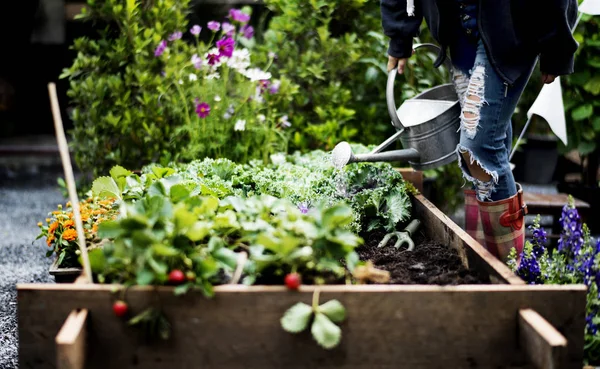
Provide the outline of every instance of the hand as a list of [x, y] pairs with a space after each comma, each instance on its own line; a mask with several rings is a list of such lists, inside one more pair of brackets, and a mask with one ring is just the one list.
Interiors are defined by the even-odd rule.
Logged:
[[397, 67], [398, 71], [398, 74], [403, 74], [404, 72], [405, 67], [407, 63], [408, 58], [397, 58], [390, 56], [388, 56], [388, 60], [387, 69], [389, 73], [392, 70]]
[[542, 73], [542, 77], [541, 78], [543, 83], [548, 84], [552, 83], [555, 80], [556, 76], [551, 74]]

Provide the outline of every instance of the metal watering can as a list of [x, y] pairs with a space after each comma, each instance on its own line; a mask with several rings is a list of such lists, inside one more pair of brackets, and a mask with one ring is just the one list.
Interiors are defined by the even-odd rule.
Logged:
[[[350, 163], [361, 162], [391, 162], [398, 161], [407, 162], [416, 170], [423, 170], [436, 168], [450, 163], [458, 159], [455, 151], [460, 138], [459, 132], [461, 107], [453, 83], [448, 83], [431, 88], [406, 101], [397, 110], [394, 99], [394, 86], [397, 70], [393, 69], [388, 75], [386, 90], [386, 96], [388, 111], [392, 120], [392, 124], [398, 131], [368, 154], [354, 154], [348, 142], [340, 142], [332, 151], [332, 161], [336, 167], [341, 168]], [[404, 149], [381, 152], [387, 147], [399, 138]], [[441, 51], [438, 46], [431, 44], [419, 44], [414, 47], [415, 51], [422, 48], [427, 48], [437, 51]], [[453, 64], [446, 58], [446, 66], [450, 72]]]

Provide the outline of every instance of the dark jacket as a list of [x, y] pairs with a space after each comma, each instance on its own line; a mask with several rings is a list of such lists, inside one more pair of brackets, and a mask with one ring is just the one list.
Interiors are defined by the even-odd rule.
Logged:
[[[523, 73], [527, 71], [538, 56], [540, 57], [540, 68], [543, 73], [562, 75], [573, 73], [574, 55], [579, 45], [572, 35], [571, 30], [576, 20], [578, 12], [578, 0], [479, 0], [479, 6], [477, 20], [479, 31], [493, 66], [506, 83], [511, 84]], [[455, 19], [458, 15], [455, 0], [415, 0], [415, 16], [409, 16], [406, 7], [406, 0], [381, 0], [382, 23], [385, 35], [390, 38], [388, 53], [393, 57], [404, 58], [411, 56], [413, 38], [417, 36], [424, 17], [432, 36], [443, 48], [436, 62], [436, 67], [442, 63], [446, 56], [446, 50], [453, 41]]]

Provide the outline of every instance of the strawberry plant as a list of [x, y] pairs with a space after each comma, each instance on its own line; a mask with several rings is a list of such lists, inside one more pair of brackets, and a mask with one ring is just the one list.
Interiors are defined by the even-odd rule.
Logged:
[[341, 328], [335, 323], [340, 323], [344, 321], [346, 317], [346, 311], [343, 305], [337, 300], [331, 300], [323, 304], [319, 305], [319, 290], [314, 290], [312, 306], [304, 303], [297, 303], [286, 311], [280, 322], [284, 330], [291, 333], [299, 333], [305, 330], [310, 324], [311, 328], [311, 333], [316, 342], [324, 348], [329, 349], [333, 348], [339, 344], [342, 335]]

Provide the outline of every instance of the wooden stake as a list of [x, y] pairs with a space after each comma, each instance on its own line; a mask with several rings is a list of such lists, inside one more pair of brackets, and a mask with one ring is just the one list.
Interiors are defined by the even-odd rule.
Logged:
[[83, 261], [84, 273], [89, 283], [93, 283], [90, 263], [86, 245], [82, 221], [79, 204], [79, 200], [77, 195], [74, 175], [69, 153], [67, 141], [65, 135], [57, 95], [55, 83], [49, 83], [48, 87], [58, 146], [64, 170], [69, 196], [75, 219], [75, 223], [78, 236], [78, 241]]
[[55, 339], [57, 359], [57, 369], [83, 369], [85, 365], [86, 354], [86, 328], [88, 313], [87, 308], [80, 311], [73, 310], [61, 328]]
[[523, 309], [519, 311], [519, 331], [521, 347], [525, 352], [531, 363], [538, 369], [555, 369], [563, 367], [567, 357], [567, 340], [558, 330], [534, 310], [530, 309]]

